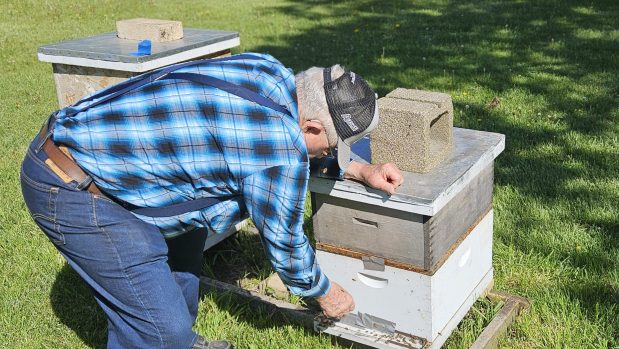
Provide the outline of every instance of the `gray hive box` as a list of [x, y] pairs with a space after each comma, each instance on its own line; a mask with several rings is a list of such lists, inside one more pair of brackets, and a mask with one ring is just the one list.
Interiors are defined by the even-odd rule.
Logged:
[[[405, 182], [392, 197], [351, 180], [338, 181], [320, 177], [320, 169], [311, 175], [309, 187], [311, 193], [313, 212], [313, 224], [318, 261], [322, 269], [330, 279], [339, 283], [352, 294], [357, 306], [356, 313], [326, 328], [325, 332], [379, 348], [401, 348], [390, 343], [404, 341], [406, 347], [439, 348], [480, 295], [493, 284], [492, 245], [493, 225], [492, 196], [494, 159], [503, 151], [505, 144], [504, 135], [458, 128], [453, 128], [453, 150], [448, 157], [428, 173], [403, 172]], [[379, 324], [385, 332], [359, 325], [364, 324], [370, 319], [369, 324]], [[365, 158], [359, 152], [353, 158]]]
[[383, 163], [392, 162], [405, 171], [425, 173], [429, 171], [449, 156], [452, 148], [453, 138], [453, 107], [451, 98], [448, 94], [426, 91], [398, 88], [379, 100], [380, 124], [371, 134], [372, 144], [372, 158], [377, 162]]
[[[504, 136], [494, 133], [454, 128], [454, 148], [449, 157], [430, 172], [426, 173], [403, 172], [405, 182], [392, 197], [353, 181], [337, 181], [316, 177], [310, 179], [314, 213], [313, 224], [317, 248], [358, 256], [373, 256], [385, 259], [386, 263], [402, 268], [430, 274], [435, 272], [464, 234], [491, 209], [493, 180], [493, 160], [504, 148]], [[372, 163], [378, 163], [372, 152]]]
[[201, 58], [211, 58], [229, 55], [230, 49], [239, 45], [240, 41], [238, 32], [184, 28], [182, 39], [164, 42], [152, 42], [152, 54], [147, 56], [136, 56], [138, 40], [129, 40], [118, 38], [116, 33], [106, 33], [89, 37], [41, 46], [38, 50], [38, 57], [40, 61], [52, 63], [57, 96], [60, 107], [71, 105], [83, 97], [101, 89], [120, 82], [132, 76], [165, 66], [189, 60]]

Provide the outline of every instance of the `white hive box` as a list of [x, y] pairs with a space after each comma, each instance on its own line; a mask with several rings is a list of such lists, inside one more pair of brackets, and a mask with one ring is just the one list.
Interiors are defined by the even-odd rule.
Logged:
[[[415, 344], [407, 343], [408, 347], [440, 347], [473, 304], [492, 282], [492, 213], [491, 204], [494, 160], [504, 149], [504, 136], [494, 133], [454, 128], [454, 149], [450, 156], [429, 173], [403, 173], [405, 182], [392, 197], [352, 181], [336, 181], [314, 175], [310, 180], [318, 261], [328, 277], [339, 283], [355, 297], [357, 313], [325, 329], [326, 332], [376, 347], [401, 348], [393, 343], [394, 336], [418, 340]], [[358, 146], [353, 152], [361, 153]]]

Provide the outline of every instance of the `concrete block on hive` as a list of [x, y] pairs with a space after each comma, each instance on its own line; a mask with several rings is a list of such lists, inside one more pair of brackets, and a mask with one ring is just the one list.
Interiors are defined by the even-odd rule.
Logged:
[[373, 161], [378, 163], [395, 162], [403, 171], [426, 173], [449, 156], [453, 143], [453, 104], [449, 95], [442, 93], [398, 88], [379, 100], [380, 120], [378, 127], [371, 133], [371, 149]]
[[447, 110], [449, 114], [453, 116], [453, 107], [452, 100], [449, 94], [438, 92], [418, 90], [414, 89], [397, 88], [386, 95], [386, 97], [395, 98], [405, 99], [434, 104], [439, 108]]
[[117, 36], [122, 39], [135, 40], [143, 40], [147, 39], [156, 42], [166, 42], [176, 40], [183, 38], [183, 29], [182, 22], [177, 21], [141, 18], [133, 18], [135, 19], [122, 20], [116, 22], [117, 32]]

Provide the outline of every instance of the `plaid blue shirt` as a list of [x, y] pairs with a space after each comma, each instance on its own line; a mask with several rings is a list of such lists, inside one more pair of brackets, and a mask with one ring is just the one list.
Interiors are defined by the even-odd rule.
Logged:
[[183, 68], [177, 71], [204, 74], [246, 87], [286, 107], [291, 112], [292, 117], [212, 87], [182, 80], [159, 80], [67, 118], [62, 111], [57, 116], [53, 137], [55, 143], [66, 145], [78, 164], [92, 176], [97, 186], [109, 196], [139, 207], [159, 207], [206, 197], [234, 196], [228, 200], [201, 210], [170, 217], [156, 218], [136, 215], [147, 222], [157, 225], [167, 238], [204, 226], [217, 233], [226, 233], [248, 213], [260, 232], [268, 256], [273, 266], [293, 293], [303, 296], [323, 296], [331, 286], [315, 260], [314, 252], [302, 229], [304, 206], [309, 176], [308, 154], [298, 120], [294, 74], [270, 55], [255, 54], [262, 60], [236, 60], [202, 64]]

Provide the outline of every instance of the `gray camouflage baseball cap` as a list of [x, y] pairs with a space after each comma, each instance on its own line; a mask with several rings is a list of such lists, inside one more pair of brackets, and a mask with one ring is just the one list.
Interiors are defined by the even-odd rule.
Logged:
[[331, 68], [325, 68], [323, 71], [325, 95], [329, 111], [331, 116], [338, 136], [337, 153], [337, 158], [340, 169], [345, 171], [350, 163], [351, 145], [372, 131], [378, 124], [379, 120], [377, 99], [377, 95], [363, 78], [353, 72], [345, 71], [343, 75], [333, 80], [331, 78]]

